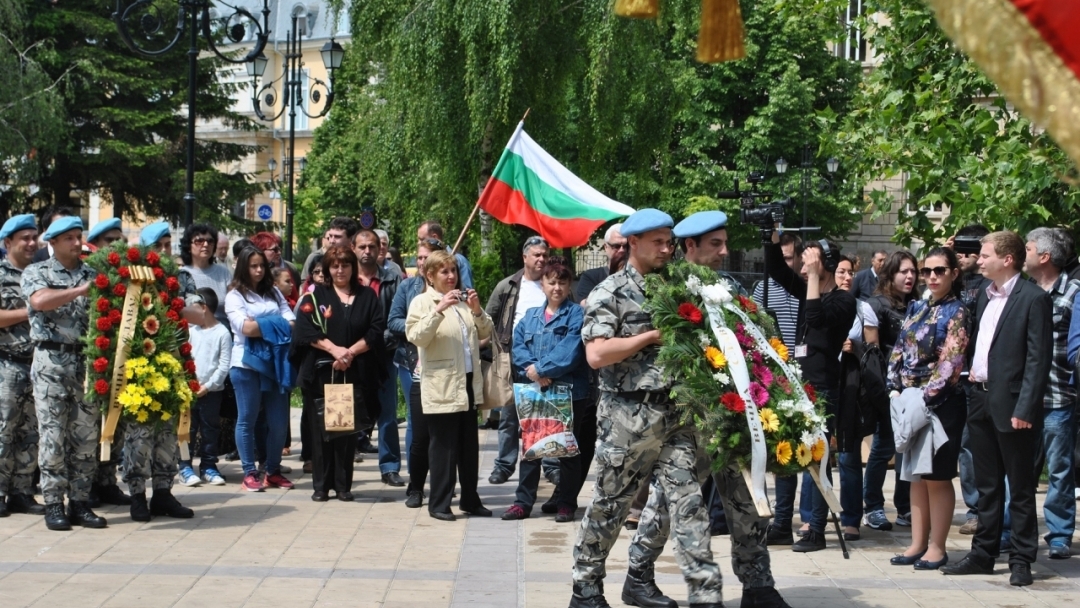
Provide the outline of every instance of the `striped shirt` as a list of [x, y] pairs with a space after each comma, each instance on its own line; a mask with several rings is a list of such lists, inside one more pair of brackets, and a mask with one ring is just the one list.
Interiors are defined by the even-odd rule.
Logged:
[[[787, 292], [779, 283], [769, 277], [768, 282], [769, 289], [768, 294], [768, 308], [775, 313], [782, 339], [785, 344], [792, 346], [796, 344], [799, 309], [799, 299]], [[752, 298], [756, 303], [761, 304], [763, 299], [763, 284], [759, 282], [755, 285]]]
[[1068, 337], [1075, 297], [1080, 290], [1080, 281], [1070, 280], [1067, 273], [1062, 272], [1048, 292], [1052, 299], [1053, 355], [1047, 388], [1044, 400], [1044, 409], [1059, 409], [1073, 406], [1076, 399], [1076, 387], [1070, 384], [1073, 369], [1068, 356]]

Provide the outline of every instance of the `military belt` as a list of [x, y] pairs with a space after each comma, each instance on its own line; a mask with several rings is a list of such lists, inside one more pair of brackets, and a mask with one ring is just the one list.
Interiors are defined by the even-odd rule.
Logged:
[[22, 364], [31, 364], [33, 360], [33, 355], [21, 356], [13, 354], [0, 350], [0, 359]]
[[623, 391], [615, 393], [620, 397], [624, 399], [645, 403], [667, 404], [673, 402], [668, 391], [648, 391], [641, 390], [637, 391]]
[[42, 349], [62, 352], [71, 353], [77, 353], [80, 349], [80, 345], [76, 344], [66, 344], [48, 340], [37, 343], [37, 347]]

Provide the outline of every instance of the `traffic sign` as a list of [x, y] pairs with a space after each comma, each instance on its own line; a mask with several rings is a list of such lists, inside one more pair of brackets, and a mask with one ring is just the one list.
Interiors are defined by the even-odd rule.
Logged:
[[272, 206], [265, 204], [263, 204], [258, 207], [257, 212], [259, 219], [263, 221], [269, 221], [273, 216]]

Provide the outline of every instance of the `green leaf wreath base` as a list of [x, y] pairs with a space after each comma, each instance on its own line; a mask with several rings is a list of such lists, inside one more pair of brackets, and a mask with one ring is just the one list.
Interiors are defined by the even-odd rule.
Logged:
[[[745, 410], [738, 410], [741, 400], [726, 363], [716, 368], [717, 341], [712, 330], [702, 288], [715, 285], [723, 286], [730, 303], [721, 308], [724, 325], [736, 333], [750, 376], [750, 380], [768, 393], [758, 404], [765, 430], [767, 471], [779, 475], [794, 475], [820, 459], [824, 449], [825, 406], [811, 386], [802, 383], [799, 368], [782, 342], [775, 321], [751, 300], [730, 294], [721, 278], [710, 268], [684, 262], [677, 262], [667, 266], [663, 271], [647, 275], [645, 310], [651, 313], [653, 324], [664, 336], [657, 362], [673, 377], [673, 398], [683, 410], [683, 423], [695, 425], [704, 437], [714, 470], [718, 471], [733, 463], [749, 470], [751, 462], [751, 437]], [[728, 307], [736, 307], [771, 343], [764, 346], [786, 361], [788, 373], [751, 338], [742, 316]], [[785, 443], [789, 460], [783, 465], [778, 458], [778, 447], [783, 454]], [[800, 400], [799, 384], [809, 399]]]
[[[122, 371], [127, 375], [128, 392], [117, 396], [123, 406], [121, 417], [143, 423], [176, 423], [182, 412], [189, 409], [199, 388], [189, 341], [188, 322], [180, 316], [186, 302], [179, 296], [178, 266], [171, 258], [144, 247], [131, 246], [118, 242], [89, 256], [83, 261], [99, 273], [89, 291], [89, 330], [84, 340], [84, 353], [87, 358], [87, 402], [106, 412], [110, 406], [114, 367], [118, 348], [128, 348], [127, 362]], [[135, 329], [129, 341], [121, 345], [118, 335], [125, 298], [130, 287], [131, 269], [137, 266], [148, 267], [155, 280], [142, 282], [142, 295], [137, 306]]]

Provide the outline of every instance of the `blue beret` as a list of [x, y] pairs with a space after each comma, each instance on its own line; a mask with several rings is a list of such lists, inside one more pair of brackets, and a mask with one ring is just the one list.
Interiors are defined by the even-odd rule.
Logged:
[[622, 225], [620, 232], [625, 238], [634, 235], [639, 235], [652, 230], [663, 228], [671, 228], [674, 224], [673, 219], [667, 214], [659, 210], [650, 208], [646, 208], [635, 212], [626, 219]]
[[155, 244], [163, 237], [170, 234], [170, 228], [168, 222], [164, 221], [160, 221], [146, 226], [142, 229], [140, 236], [140, 244], [144, 246], [150, 246]]
[[86, 241], [91, 242], [93, 241], [105, 233], [109, 231], [121, 228], [121, 220], [118, 218], [112, 218], [98, 223], [90, 230], [86, 238]]
[[674, 228], [674, 236], [679, 238], [696, 237], [726, 227], [728, 216], [722, 211], [714, 210], [694, 213], [683, 220]]
[[52, 222], [42, 237], [46, 241], [54, 239], [64, 233], [74, 229], [83, 230], [83, 224], [81, 219], [77, 216], [63, 216]]
[[0, 230], [0, 240], [7, 238], [19, 231], [27, 229], [36, 229], [35, 215], [30, 214], [15, 215], [5, 222]]

